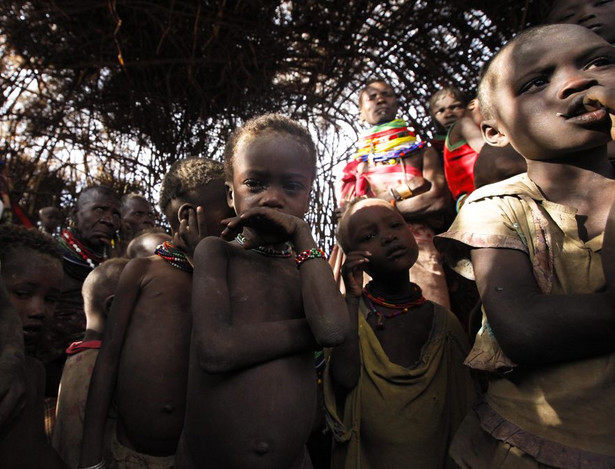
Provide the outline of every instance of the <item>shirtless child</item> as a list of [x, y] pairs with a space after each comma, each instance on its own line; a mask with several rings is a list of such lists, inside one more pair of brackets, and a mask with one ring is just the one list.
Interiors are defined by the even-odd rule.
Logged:
[[472, 410], [461, 425], [450, 450], [456, 462], [464, 468], [615, 468], [615, 347], [615, 171], [607, 158], [607, 145], [615, 132], [615, 48], [590, 30], [576, 25], [550, 25], [524, 31], [503, 47], [489, 65], [479, 87], [483, 133], [488, 143], [502, 147], [509, 143], [527, 160], [527, 173], [475, 190], [468, 198], [449, 231], [436, 240], [437, 247], [445, 252], [448, 260], [459, 272], [475, 279], [483, 302], [482, 326], [466, 362], [470, 367], [488, 372], [491, 380], [484, 400]]
[[[380, 199], [357, 199], [350, 203], [339, 224], [338, 239], [347, 256], [343, 269], [346, 297], [353, 332], [344, 344], [332, 350], [325, 377], [325, 403], [335, 441], [331, 468], [335, 469], [416, 468], [435, 469], [448, 467], [447, 452], [454, 433], [477, 396], [477, 388], [463, 362], [468, 350], [467, 337], [455, 316], [445, 308], [425, 299], [419, 286], [410, 281], [409, 269], [417, 259], [418, 248], [411, 231], [398, 210]], [[363, 271], [373, 279], [363, 288]]]
[[[139, 468], [157, 463], [161, 467], [172, 467], [184, 417], [191, 323], [190, 304], [192, 285], [192, 266], [187, 253], [170, 243], [164, 243], [155, 256], [132, 259], [124, 269], [108, 320], [103, 342], [93, 375], [87, 403], [81, 466], [97, 465], [102, 459], [104, 428], [112, 397], [116, 400], [118, 417], [117, 432], [112, 435], [111, 447], [114, 467], [125, 468], [128, 461], [139, 461]], [[180, 232], [193, 242], [207, 235], [218, 236], [222, 229], [220, 221], [229, 215], [224, 189], [223, 164], [202, 158], [190, 158], [177, 161], [163, 180], [160, 197], [160, 207], [180, 243]]]
[[[12, 224], [2, 224], [0, 228], [0, 258], [1, 264], [0, 287], [0, 303], [3, 316], [13, 314], [13, 307], [20, 319], [21, 339], [25, 346], [25, 358], [20, 354], [14, 358], [19, 359], [25, 372], [25, 406], [17, 411], [9, 422], [0, 422], [0, 466], [4, 469], [38, 469], [43, 467], [52, 469], [64, 467], [63, 463], [48, 443], [45, 431], [44, 398], [45, 380], [45, 371], [42, 364], [32, 357], [35, 353], [41, 333], [44, 320], [51, 318], [60, 294], [62, 275], [61, 252], [55, 240], [48, 235], [36, 230]], [[14, 378], [1, 372], [0, 382]], [[9, 344], [3, 341], [0, 345], [0, 355]], [[3, 338], [7, 331], [2, 331]]]
[[316, 167], [316, 151], [309, 133], [295, 122], [282, 116], [271, 114], [250, 121], [233, 134], [225, 149], [227, 199], [238, 215], [227, 220], [223, 236], [237, 239], [230, 243], [218, 238], [207, 237], [196, 248], [193, 297], [193, 329], [185, 424], [177, 455], [177, 468], [238, 469], [272, 469], [311, 468], [311, 463], [304, 447], [311, 430], [316, 400], [316, 376], [314, 368], [314, 350], [321, 346], [336, 346], [345, 340], [348, 327], [348, 314], [328, 263], [316, 246], [308, 225], [302, 218], [307, 209]]
[[93, 369], [101, 346], [107, 316], [115, 294], [120, 275], [129, 260], [124, 258], [114, 258], [106, 261], [98, 266], [86, 277], [82, 289], [86, 319], [86, 329], [83, 340], [72, 343], [66, 351], [68, 357], [64, 366], [60, 383], [56, 413], [56, 420], [52, 436], [52, 445], [71, 468], [77, 467], [81, 448], [86, 401]]

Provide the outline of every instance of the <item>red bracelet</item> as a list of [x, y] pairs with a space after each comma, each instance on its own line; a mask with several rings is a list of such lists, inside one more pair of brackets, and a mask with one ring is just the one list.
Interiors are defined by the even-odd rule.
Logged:
[[298, 270], [302, 263], [310, 259], [320, 258], [327, 259], [325, 252], [321, 249], [317, 248], [310, 248], [312, 249], [307, 249], [303, 251], [296, 256], [296, 263], [297, 268]]

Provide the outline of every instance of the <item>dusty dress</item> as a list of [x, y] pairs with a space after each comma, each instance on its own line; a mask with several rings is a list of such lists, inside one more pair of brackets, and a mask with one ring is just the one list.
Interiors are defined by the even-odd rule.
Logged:
[[394, 469], [411, 467], [417, 469], [434, 469], [451, 467], [447, 452], [452, 436], [476, 397], [476, 387], [467, 368], [461, 365], [468, 349], [466, 337], [454, 314], [434, 303], [434, 317], [429, 339], [423, 347], [420, 358], [412, 369], [403, 367], [389, 360], [373, 330], [366, 320], [368, 308], [362, 299], [359, 311], [359, 339], [361, 362], [361, 371], [357, 386], [345, 397], [344, 402], [337, 402], [330, 367], [325, 371], [324, 386], [327, 419], [334, 436], [334, 444], [331, 468]]
[[[501, 350], [483, 313], [483, 323], [466, 363], [473, 368], [490, 372], [491, 379], [485, 399], [470, 413], [457, 434], [451, 452], [456, 461], [464, 467], [487, 468], [529, 468], [550, 466], [565, 468], [615, 468], [615, 354], [543, 366], [529, 367], [516, 366]], [[470, 248], [502, 248], [519, 250], [529, 256], [538, 286], [544, 294], [580, 294], [597, 292], [605, 286], [601, 262], [602, 234], [586, 242], [579, 238], [575, 209], [546, 200], [534, 183], [524, 173], [507, 180], [481, 188], [472, 193], [448, 232], [436, 237], [436, 245], [458, 272], [470, 278], [474, 277], [470, 256]]]

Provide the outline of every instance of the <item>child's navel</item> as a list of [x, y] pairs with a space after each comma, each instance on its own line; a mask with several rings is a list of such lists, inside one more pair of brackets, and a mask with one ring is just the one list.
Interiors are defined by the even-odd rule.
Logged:
[[269, 452], [270, 450], [270, 444], [265, 441], [261, 440], [260, 441], [256, 441], [254, 445], [254, 451], [258, 454], [265, 454]]

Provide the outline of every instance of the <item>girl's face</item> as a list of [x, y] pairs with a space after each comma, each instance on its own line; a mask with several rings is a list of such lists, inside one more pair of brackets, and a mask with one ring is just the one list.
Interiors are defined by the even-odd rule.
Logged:
[[353, 211], [344, 229], [348, 240], [348, 244], [352, 250], [372, 252], [365, 270], [374, 277], [385, 275], [396, 272], [406, 272], [416, 262], [418, 254], [418, 247], [411, 231], [400, 213], [380, 202], [381, 201], [369, 201], [361, 202], [359, 207], [352, 207]]
[[313, 177], [315, 163], [307, 148], [293, 135], [272, 131], [261, 135], [240, 141], [237, 146], [233, 161], [233, 181], [226, 183], [228, 203], [239, 216], [248, 209], [258, 207], [269, 207], [302, 218], [307, 210]]
[[28, 248], [17, 248], [7, 256], [6, 260], [2, 264], [2, 277], [9, 294], [9, 299], [20, 316], [24, 333], [24, 339], [27, 354], [32, 354], [36, 347], [43, 325], [44, 320], [52, 316], [57, 302], [60, 295], [63, 273], [61, 261], [50, 256]]

